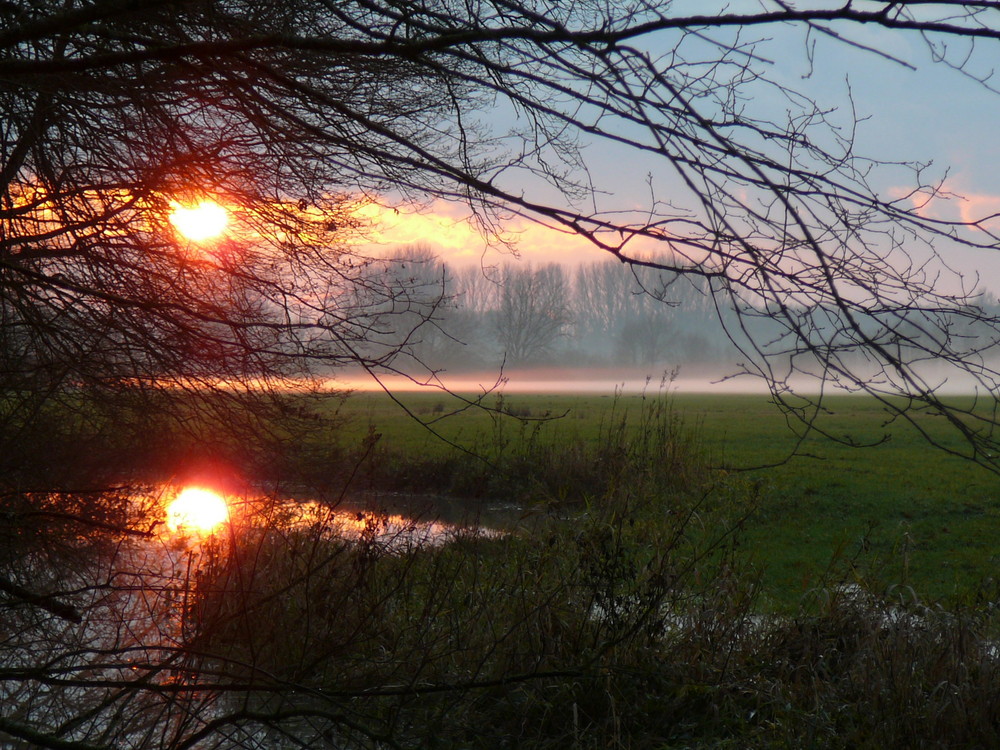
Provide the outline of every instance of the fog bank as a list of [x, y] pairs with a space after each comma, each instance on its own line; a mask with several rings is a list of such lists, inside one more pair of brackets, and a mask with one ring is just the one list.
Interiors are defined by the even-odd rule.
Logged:
[[[571, 394], [657, 393], [661, 390], [685, 394], [769, 394], [770, 386], [763, 378], [739, 373], [739, 367], [693, 365], [679, 367], [671, 378], [671, 370], [658, 369], [599, 367], [541, 367], [442, 372], [433, 380], [396, 374], [379, 375], [378, 379], [364, 372], [344, 372], [326, 382], [329, 387], [367, 392], [386, 389], [395, 392], [410, 392], [446, 389], [454, 392], [480, 394], [488, 392], [507, 393]], [[926, 365], [920, 369], [928, 385], [939, 395], [993, 395], [967, 375], [963, 376], [934, 365]], [[858, 387], [847, 388], [835, 383], [796, 373], [784, 384], [796, 393], [804, 395], [859, 393]], [[881, 383], [878, 390], [885, 391], [886, 383]]]

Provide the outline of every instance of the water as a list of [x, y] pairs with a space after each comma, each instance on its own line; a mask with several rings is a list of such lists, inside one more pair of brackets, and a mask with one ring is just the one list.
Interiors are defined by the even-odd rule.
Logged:
[[[500, 532], [483, 524], [485, 519], [499, 521], [515, 512], [513, 506], [489, 505], [432, 495], [405, 493], [380, 493], [341, 499], [332, 503], [318, 501], [307, 496], [243, 495], [225, 496], [229, 518], [210, 529], [203, 530], [189, 524], [174, 530], [169, 523], [158, 525], [160, 542], [176, 544], [180, 538], [198, 542], [212, 536], [233, 537], [252, 529], [266, 529], [280, 533], [298, 529], [315, 531], [325, 538], [355, 541], [363, 538], [369, 543], [374, 541], [390, 550], [394, 547], [407, 548], [423, 544], [444, 544], [458, 536], [471, 534], [494, 535]], [[135, 497], [137, 512], [148, 516], [169, 515], [169, 507], [181, 488], [164, 485]]]
[[[457, 508], [452, 522], [430, 515], [433, 498], [401, 495], [384, 498], [356, 498], [333, 507], [309, 498], [255, 495], [228, 497], [228, 520], [210, 529], [168, 528], [165, 509], [182, 488], [164, 485], [133, 495], [125, 522], [144, 533], [123, 535], [120, 539], [80, 540], [64, 548], [26, 548], [13, 567], [23, 581], [79, 615], [75, 618], [44, 607], [7, 605], [0, 629], [0, 665], [8, 677], [0, 682], [0, 701], [5, 715], [26, 726], [62, 727], [61, 740], [93, 746], [122, 747], [162, 747], [166, 738], [190, 738], [212, 722], [242, 709], [224, 690], [213, 690], [215, 669], [226, 667], [206, 659], [199, 647], [202, 618], [225, 623], [228, 609], [255, 595], [257, 582], [279, 587], [290, 570], [274, 570], [273, 564], [297, 565], [296, 550], [308, 555], [319, 585], [326, 574], [351, 575], [355, 557], [350, 550], [390, 557], [472, 536], [496, 536], [499, 532], [460, 522]], [[261, 729], [235, 722], [222, 733], [219, 747], [275, 748], [279, 745]], [[208, 737], [193, 747], [216, 747]]]

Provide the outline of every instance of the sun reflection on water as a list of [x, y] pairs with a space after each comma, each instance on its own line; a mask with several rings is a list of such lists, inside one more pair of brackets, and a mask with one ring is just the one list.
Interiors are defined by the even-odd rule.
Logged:
[[[458, 533], [468, 533], [470, 529], [435, 520], [425, 520], [382, 511], [352, 509], [311, 500], [265, 497], [230, 497], [200, 486], [187, 486], [179, 490], [167, 488], [162, 489], [165, 538], [186, 546], [217, 536], [222, 524], [232, 524], [235, 535], [239, 536], [253, 529], [270, 529], [276, 531], [309, 531], [321, 538], [374, 543], [388, 550], [408, 548], [417, 545], [446, 543]], [[496, 532], [479, 528], [474, 533], [489, 536]]]

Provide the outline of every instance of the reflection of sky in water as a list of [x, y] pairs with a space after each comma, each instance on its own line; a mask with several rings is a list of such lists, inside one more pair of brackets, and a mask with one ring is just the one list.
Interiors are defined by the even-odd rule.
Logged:
[[[82, 625], [49, 617], [45, 626], [59, 632], [51, 637], [82, 654], [106, 650], [126, 654], [119, 662], [99, 666], [80, 656], [80, 669], [87, 669], [91, 679], [127, 680], [144, 679], [160, 684], [178, 680], [183, 673], [182, 648], [191, 635], [186, 615], [205, 563], [226, 558], [232, 542], [242, 533], [257, 539], [262, 531], [279, 537], [298, 530], [329, 540], [362, 540], [384, 554], [401, 553], [427, 545], [442, 545], [462, 534], [497, 536], [497, 531], [465, 527], [438, 521], [417, 521], [402, 514], [333, 508], [320, 502], [256, 497], [229, 497], [230, 520], [212, 535], [170, 531], [164, 522], [165, 506], [175, 498], [181, 488], [165, 485], [134, 496], [130, 511], [133, 528], [149, 530], [153, 518], [160, 518], [151, 536], [129, 536], [104, 554], [83, 560], [74, 574], [81, 580], [107, 582], [103, 585], [90, 585], [77, 601], [85, 615]], [[78, 689], [65, 691], [66, 700], [77, 699], [81, 705], [88, 699], [88, 687], [83, 685]], [[31, 664], [29, 649], [24, 652], [26, 666]]]
[[284, 501], [279, 511], [287, 528], [318, 529], [324, 536], [355, 540], [362, 539], [387, 546], [422, 544], [439, 544], [447, 542], [461, 531], [458, 527], [439, 521], [421, 521], [398, 514], [383, 514], [375, 512], [334, 509], [316, 501]]

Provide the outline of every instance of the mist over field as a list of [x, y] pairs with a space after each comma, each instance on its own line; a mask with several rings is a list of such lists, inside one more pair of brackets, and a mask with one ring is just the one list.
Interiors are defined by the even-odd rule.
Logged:
[[[632, 394], [665, 392], [687, 394], [766, 394], [771, 391], [766, 379], [741, 371], [736, 365], [696, 363], [665, 364], [659, 369], [593, 367], [581, 366], [462, 370], [444, 370], [431, 377], [410, 376], [396, 373], [379, 375], [377, 379], [362, 371], [346, 371], [325, 382], [329, 388], [359, 391], [388, 390], [392, 392], [418, 391], [439, 388], [458, 393], [593, 394], [604, 395], [617, 393]], [[936, 391], [942, 395], [984, 395], [981, 387], [969, 377], [932, 365], [925, 368], [925, 380], [936, 384]], [[848, 394], [858, 390], [799, 374], [788, 379], [787, 386], [797, 393], [814, 395], [820, 392]]]
[[[928, 391], [944, 394], [973, 393], [984, 390], [971, 372], [946, 359], [925, 356], [936, 347], [934, 312], [912, 311], [902, 318], [892, 313], [892, 324], [907, 332], [907, 342], [885, 336], [887, 322], [882, 313], [848, 313], [834, 306], [808, 305], [791, 297], [780, 306], [742, 299], [704, 277], [648, 268], [630, 268], [608, 260], [571, 266], [511, 260], [492, 269], [454, 266], [420, 245], [403, 247], [373, 267], [373, 275], [402, 292], [386, 304], [379, 334], [369, 342], [371, 353], [397, 352], [377, 381], [361, 369], [337, 371], [331, 386], [359, 389], [381, 388], [410, 390], [424, 384], [465, 392], [496, 390], [511, 392], [636, 392], [663, 388], [679, 392], [764, 393], [772, 389], [799, 393], [872, 391], [892, 395]], [[970, 322], [952, 342], [963, 347], [969, 358], [992, 370], [995, 364], [989, 327]], [[900, 357], [913, 358], [911, 371], [904, 376], [868, 351], [871, 341]], [[825, 361], [801, 343], [794, 331], [807, 328], [835, 354]], [[986, 292], [975, 298], [986, 315], [1000, 310], [995, 297]]]
[[381, 375], [377, 380], [360, 371], [342, 373], [328, 382], [330, 386], [362, 391], [379, 390], [384, 386], [391, 391], [406, 391], [421, 390], [436, 386], [463, 393], [478, 393], [488, 391], [511, 393], [570, 394], [655, 393], [662, 391], [693, 393], [766, 393], [768, 388], [763, 380], [746, 375], [732, 376], [716, 365], [693, 364], [673, 367], [665, 363], [660, 369], [593, 367], [582, 366], [566, 367], [548, 366], [544, 367], [442, 371], [430, 380], [399, 374]]

